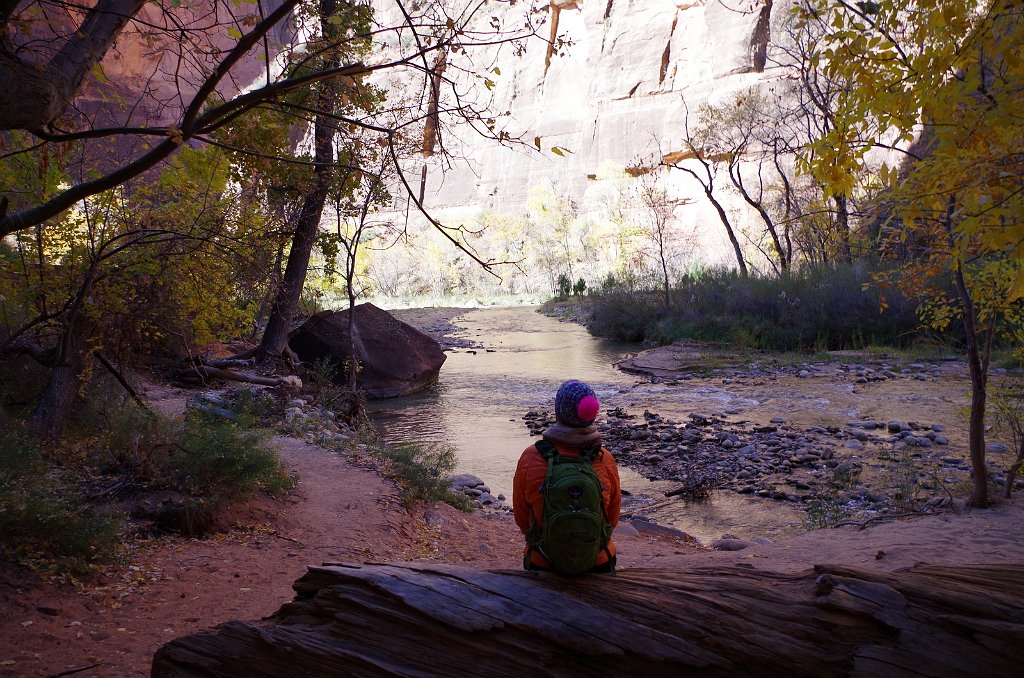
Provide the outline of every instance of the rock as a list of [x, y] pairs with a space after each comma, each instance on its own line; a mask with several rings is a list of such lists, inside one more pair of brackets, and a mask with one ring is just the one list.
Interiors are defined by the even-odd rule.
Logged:
[[1005, 443], [999, 442], [992, 442], [986, 444], [985, 449], [986, 453], [1000, 454], [1005, 453], [1009, 451], [1009, 447]]
[[811, 376], [811, 373], [807, 370], [802, 370], [796, 375], [800, 378], [807, 378]]
[[203, 415], [214, 418], [222, 418], [227, 420], [234, 421], [237, 415], [228, 406], [224, 399], [217, 395], [211, 394], [201, 394], [188, 397], [185, 404], [186, 412], [191, 411], [200, 413]]
[[851, 439], [846, 442], [844, 446], [845, 448], [857, 451], [861, 451], [865, 448], [864, 443], [859, 440], [855, 439]]
[[62, 614], [63, 609], [59, 602], [53, 601], [43, 601], [36, 604], [36, 611], [42, 614], [50, 616], [58, 616]]
[[735, 538], [724, 538], [712, 543], [712, 549], [720, 551], [740, 551], [755, 545], [753, 542]]
[[[371, 304], [365, 303], [354, 307], [354, 332], [357, 357], [363, 367], [358, 375], [359, 385], [369, 398], [388, 398], [411, 394], [424, 390], [435, 382], [446, 357], [441, 347], [435, 340]], [[349, 358], [348, 310], [338, 312], [324, 311], [311, 317], [291, 337], [289, 345], [304, 362], [314, 362], [326, 357], [342, 366]], [[346, 378], [343, 370], [338, 370], [334, 379], [342, 384]]]
[[468, 474], [460, 474], [448, 478], [448, 483], [450, 488], [457, 490], [468, 487], [473, 488], [484, 485], [484, 481], [475, 475], [466, 473]]
[[777, 417], [770, 419], [770, 423], [775, 424], [781, 424], [785, 423], [785, 419], [781, 417]]
[[449, 524], [449, 520], [439, 512], [432, 510], [426, 510], [423, 517], [425, 522], [429, 525], [439, 527]]
[[903, 425], [901, 421], [895, 420], [890, 420], [887, 424], [887, 430], [892, 433], [898, 433], [903, 430]]
[[279, 385], [287, 390], [293, 390], [298, 391], [302, 389], [303, 385], [302, 379], [294, 375], [288, 375], [280, 378]]

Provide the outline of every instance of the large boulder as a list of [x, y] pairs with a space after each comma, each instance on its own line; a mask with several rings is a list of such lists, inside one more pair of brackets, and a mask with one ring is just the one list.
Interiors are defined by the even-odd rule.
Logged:
[[[435, 382], [446, 356], [438, 343], [430, 337], [372, 304], [365, 303], [354, 307], [353, 342], [349, 339], [349, 311], [323, 311], [312, 316], [292, 335], [289, 344], [303, 362], [311, 363], [327, 357], [339, 366], [347, 364], [352, 344], [361, 368], [356, 380], [368, 397], [376, 399], [403, 396], [424, 390]], [[346, 383], [345, 370], [338, 370], [335, 378], [340, 383]]]

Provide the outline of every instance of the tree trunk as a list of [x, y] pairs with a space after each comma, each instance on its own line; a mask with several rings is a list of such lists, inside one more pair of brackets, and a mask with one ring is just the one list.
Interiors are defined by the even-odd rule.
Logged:
[[779, 264], [779, 269], [775, 272], [788, 273], [790, 265], [790, 260], [779, 236], [773, 220], [760, 200], [756, 200], [747, 190], [739, 173], [739, 166], [732, 162], [729, 166], [729, 174], [733, 184], [739, 191], [744, 200], [758, 212], [770, 236]]
[[668, 272], [666, 259], [664, 253], [664, 246], [662, 245], [660, 249], [660, 260], [663, 276], [664, 296], [665, 308], [669, 309], [671, 304], [670, 283], [669, 272]]
[[220, 675], [421, 676], [497, 675], [502, 676], [702, 676], [1019, 676], [1021, 640], [1024, 636], [1024, 569], [1018, 565], [924, 566], [893, 573], [823, 564], [801, 574], [778, 574], [737, 566], [676, 570], [628, 569], [613, 576], [593, 575], [575, 578], [518, 571], [481, 571], [445, 565], [331, 565], [313, 568], [294, 585], [297, 596], [273, 616], [258, 622], [230, 621], [214, 629], [171, 641], [154, 654], [153, 678]]
[[716, 210], [723, 225], [734, 250], [734, 254], [737, 260], [738, 266], [743, 277], [747, 277], [749, 274], [742, 252], [740, 244], [723, 207], [713, 195], [712, 191], [706, 190], [705, 194]]
[[79, 393], [84, 362], [76, 344], [71, 355], [57, 363], [51, 371], [48, 382], [34, 413], [31, 424], [32, 431], [41, 438], [55, 440], [62, 436], [70, 419], [74, 403]]
[[[310, 257], [318, 235], [329, 186], [336, 172], [334, 152], [334, 140], [338, 125], [332, 118], [337, 108], [337, 82], [333, 79], [320, 83], [317, 101], [318, 114], [314, 117], [314, 142], [315, 182], [303, 201], [292, 242], [284, 275], [277, 292], [256, 358], [261, 361], [284, 354], [291, 331], [291, 324], [297, 311], [308, 269]], [[324, 35], [330, 35], [334, 30], [328, 20], [336, 11], [336, 0], [320, 0], [321, 27]], [[336, 60], [327, 67], [337, 67]]]
[[971, 504], [979, 508], [985, 508], [989, 505], [987, 468], [985, 461], [985, 411], [987, 399], [987, 357], [982, 356], [977, 329], [973, 300], [967, 287], [959, 263], [955, 272], [956, 287], [964, 307], [964, 318], [967, 352], [967, 359], [971, 381], [971, 405], [969, 415], [969, 450], [973, 479]]
[[951, 252], [955, 255], [954, 272], [955, 285], [963, 307], [963, 315], [969, 372], [971, 380], [971, 406], [969, 414], [969, 455], [973, 476], [972, 505], [979, 508], [985, 508], [989, 506], [987, 468], [985, 462], [985, 434], [984, 429], [988, 370], [991, 346], [991, 331], [983, 352], [980, 343], [978, 320], [973, 298], [967, 284], [963, 269], [964, 262], [960, 258], [954, 236], [954, 224], [955, 200], [951, 198], [947, 206], [945, 221]]
[[[296, 313], [307, 273], [312, 250], [318, 234], [327, 192], [327, 183], [318, 166], [318, 180], [309, 194], [305, 197], [297, 222], [284, 275], [274, 300], [257, 356], [260, 361], [272, 356], [281, 356], [286, 348], [291, 330], [291, 325]], [[317, 116], [317, 144], [316, 161], [320, 163], [320, 117]]]
[[80, 287], [67, 313], [59, 341], [53, 352], [53, 366], [45, 389], [33, 415], [31, 429], [37, 436], [47, 439], [59, 439], [63, 434], [71, 417], [72, 407], [81, 389], [81, 378], [86, 365], [83, 349], [87, 335], [87, 322], [82, 316], [82, 310], [94, 284], [97, 262], [93, 262]]
[[833, 194], [833, 200], [836, 205], [837, 212], [836, 217], [836, 233], [838, 240], [838, 256], [841, 261], [848, 264], [852, 263], [852, 253], [850, 241], [848, 199], [846, 195], [838, 194]]

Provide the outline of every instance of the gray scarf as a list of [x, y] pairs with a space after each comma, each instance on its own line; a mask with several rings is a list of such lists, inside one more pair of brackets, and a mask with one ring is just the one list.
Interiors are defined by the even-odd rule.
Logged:
[[588, 447], [601, 444], [601, 437], [596, 424], [581, 428], [570, 427], [560, 423], [555, 423], [546, 429], [542, 434], [543, 438], [575, 448]]

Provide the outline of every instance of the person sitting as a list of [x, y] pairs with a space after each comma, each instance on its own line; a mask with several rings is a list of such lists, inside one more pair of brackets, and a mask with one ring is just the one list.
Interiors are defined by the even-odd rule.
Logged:
[[558, 388], [555, 400], [556, 423], [544, 430], [541, 440], [524, 450], [518, 462], [513, 485], [513, 509], [516, 523], [526, 538], [524, 569], [577, 574], [588, 572], [615, 573], [616, 551], [611, 535], [618, 522], [621, 502], [621, 489], [617, 465], [611, 453], [603, 447], [595, 422], [601, 406], [593, 389], [582, 381], [568, 380]]

